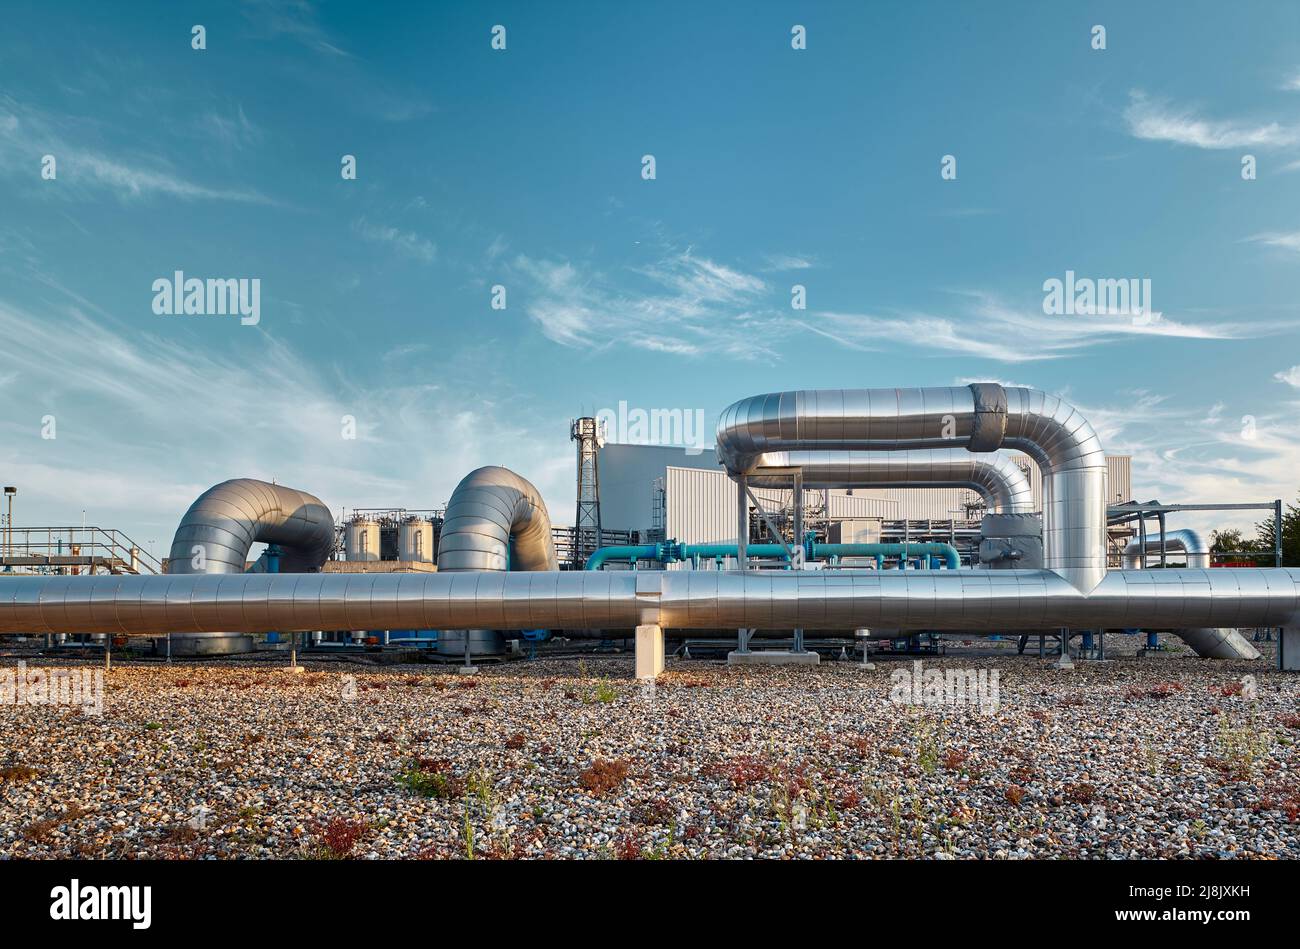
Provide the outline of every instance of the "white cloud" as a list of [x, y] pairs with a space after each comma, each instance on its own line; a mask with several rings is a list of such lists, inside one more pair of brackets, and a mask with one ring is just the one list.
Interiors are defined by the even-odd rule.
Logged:
[[628, 274], [642, 278], [644, 286], [630, 290], [598, 271], [581, 271], [568, 261], [548, 261], [517, 254], [510, 267], [526, 280], [526, 313], [548, 338], [564, 346], [595, 349], [621, 345], [643, 350], [693, 356], [720, 354], [746, 359], [776, 356], [762, 338], [761, 323], [770, 316], [754, 312], [768, 288], [762, 279], [686, 251], [670, 252], [652, 264], [628, 269]]
[[1143, 92], [1135, 91], [1130, 94], [1130, 103], [1124, 114], [1130, 134], [1142, 140], [1163, 141], [1205, 149], [1222, 149], [1244, 147], [1277, 147], [1290, 145], [1300, 140], [1300, 129], [1270, 121], [1264, 123], [1233, 120], [1213, 120], [1201, 118], [1189, 107], [1175, 107], [1165, 102], [1150, 99]]
[[817, 312], [801, 320], [799, 325], [847, 347], [867, 351], [881, 350], [884, 342], [935, 350], [940, 354], [963, 354], [1010, 363], [1020, 363], [1062, 358], [1091, 347], [1134, 336], [1173, 337], [1213, 340], [1260, 336], [1283, 329], [1285, 324], [1185, 323], [1164, 316], [1145, 325], [1124, 316], [1048, 316], [1039, 310], [1011, 308], [987, 294], [965, 294], [971, 303], [958, 315], [938, 316], [920, 311], [884, 314]]
[[10, 97], [0, 95], [0, 170], [32, 176], [39, 172], [39, 158], [46, 153], [54, 155], [58, 163], [59, 195], [96, 187], [108, 189], [121, 197], [136, 198], [159, 195], [191, 200], [221, 200], [254, 203], [273, 203], [265, 196], [253, 190], [208, 187], [183, 177], [152, 156], [146, 159], [130, 159], [67, 140], [60, 130], [67, 121], [22, 106]]
[[1280, 233], [1274, 232], [1272, 233], [1263, 233], [1247, 238], [1248, 242], [1262, 243], [1267, 246], [1279, 247], [1286, 250], [1300, 252], [1300, 232]]
[[769, 272], [779, 272], [809, 269], [817, 266], [815, 259], [806, 255], [769, 254], [764, 256], [765, 265], [764, 269]]
[[228, 116], [212, 111], [203, 114], [197, 121], [197, 127], [204, 134], [212, 138], [219, 146], [227, 151], [236, 151], [243, 150], [259, 142], [262, 137], [262, 130], [248, 119], [242, 107], [238, 106], [233, 115]]
[[1300, 365], [1295, 365], [1286, 370], [1280, 371], [1274, 374], [1274, 379], [1296, 388], [1300, 388]]
[[[1107, 454], [1131, 454], [1134, 500], [1158, 499], [1165, 503], [1267, 503], [1278, 497], [1292, 502], [1300, 489], [1300, 427], [1294, 405], [1264, 404], [1254, 413], [1248, 403], [1240, 403], [1230, 412], [1217, 402], [1212, 405], [1143, 390], [1116, 392], [1113, 402], [1098, 404], [1073, 402], [1094, 427]], [[1170, 515], [1168, 528], [1190, 527], [1206, 532], [1215, 529], [1238, 528], [1253, 536], [1255, 524], [1269, 516], [1267, 510], [1251, 511], [1187, 512]], [[1244, 437], [1246, 412], [1251, 414], [1250, 438]]]
[[386, 244], [394, 248], [399, 255], [427, 263], [433, 262], [437, 256], [437, 247], [433, 242], [413, 232], [403, 231], [390, 226], [373, 224], [362, 218], [354, 222], [353, 229], [359, 236], [370, 242]]
[[340, 47], [319, 23], [316, 6], [308, 0], [244, 0], [246, 16], [250, 22], [270, 36], [286, 36], [310, 49], [336, 57], [348, 58], [352, 55]]
[[[154, 333], [127, 327], [82, 299], [68, 305], [31, 311], [0, 302], [0, 378], [16, 373], [21, 396], [0, 421], [0, 467], [20, 490], [19, 517], [24, 524], [78, 523], [84, 507], [90, 522], [118, 528], [162, 554], [183, 511], [202, 490], [223, 479], [245, 476], [278, 481], [319, 495], [338, 516], [342, 507], [386, 505], [428, 508], [443, 505], [461, 476], [484, 464], [504, 464], [538, 484], [557, 524], [572, 523], [573, 458], [567, 441], [568, 418], [535, 414], [494, 366], [475, 364], [473, 358], [441, 361], [436, 384], [426, 381], [431, 374], [388, 373], [383, 385], [364, 389], [339, 367], [320, 366], [260, 329], [229, 324], [229, 346], [198, 345], [187, 324], [157, 317]], [[359, 432], [355, 442], [341, 438], [342, 416], [354, 415]], [[57, 439], [41, 439], [41, 417], [55, 415]]]

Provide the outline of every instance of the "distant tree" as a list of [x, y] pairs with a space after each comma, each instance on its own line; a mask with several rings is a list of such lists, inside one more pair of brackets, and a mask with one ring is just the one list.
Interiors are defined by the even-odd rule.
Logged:
[[[1300, 503], [1291, 503], [1285, 508], [1282, 518], [1282, 550], [1284, 566], [1300, 566]], [[1258, 542], [1263, 550], [1273, 550], [1275, 544], [1274, 521], [1271, 517], [1257, 524]]]
[[1253, 551], [1262, 549], [1259, 540], [1244, 538], [1241, 531], [1237, 529], [1211, 531], [1211, 552], [1218, 554], [1224, 554], [1232, 552]]

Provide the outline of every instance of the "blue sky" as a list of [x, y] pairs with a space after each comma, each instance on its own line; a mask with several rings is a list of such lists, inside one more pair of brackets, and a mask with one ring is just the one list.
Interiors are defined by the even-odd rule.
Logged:
[[[18, 524], [87, 521], [121, 528], [162, 550], [187, 503], [208, 485], [232, 476], [275, 478], [342, 506], [439, 506], [462, 475], [479, 464], [504, 463], [538, 483], [559, 522], [573, 516], [572, 416], [618, 405], [717, 412], [743, 395], [786, 388], [945, 385], [989, 378], [1064, 394], [1091, 418], [1109, 452], [1133, 452], [1135, 492], [1173, 502], [1295, 497], [1300, 475], [1300, 7], [1293, 3], [1210, 4], [700, 3], [217, 3], [51, 4], [10, 0], [0, 55], [0, 476], [20, 486]], [[1042, 283], [1069, 270], [1090, 278], [1149, 278], [1159, 320], [1147, 327], [1107, 316], [1045, 316]], [[178, 270], [191, 276], [260, 278], [261, 322], [153, 314], [151, 283]], [[791, 310], [791, 285], [807, 287], [807, 310]], [[206, 26], [207, 50], [191, 50], [191, 25]], [[340, 416], [356, 416], [358, 439], [341, 439]], [[357, 156], [357, 180], [340, 178], [342, 155]], [[807, 27], [807, 50], [791, 49], [791, 25]], [[56, 155], [58, 178], [41, 180], [42, 155]], [[494, 24], [507, 27], [507, 50], [489, 48]], [[494, 284], [507, 287], [507, 309], [488, 306]], [[942, 156], [956, 156], [957, 179], [940, 178]], [[641, 179], [642, 155], [655, 155], [657, 179]], [[1106, 50], [1091, 48], [1092, 25], [1106, 26]], [[1256, 156], [1257, 179], [1241, 179], [1244, 154]], [[55, 416], [57, 438], [40, 437], [45, 415]]]

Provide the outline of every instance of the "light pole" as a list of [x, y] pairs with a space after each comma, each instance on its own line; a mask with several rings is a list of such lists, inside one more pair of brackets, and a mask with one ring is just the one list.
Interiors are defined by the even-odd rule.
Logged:
[[13, 533], [12, 516], [13, 502], [17, 492], [16, 486], [4, 486], [3, 491], [7, 501], [6, 536], [6, 554], [12, 554]]

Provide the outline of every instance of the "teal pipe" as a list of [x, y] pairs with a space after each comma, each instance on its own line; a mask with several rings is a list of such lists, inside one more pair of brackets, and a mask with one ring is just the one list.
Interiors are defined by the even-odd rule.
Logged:
[[[850, 557], [875, 557], [879, 568], [885, 556], [898, 557], [904, 564], [909, 557], [925, 557], [932, 566], [936, 558], [942, 558], [947, 569], [959, 569], [960, 557], [955, 547], [946, 543], [906, 543], [818, 544], [809, 539], [803, 546], [808, 560]], [[737, 544], [704, 544], [684, 545], [672, 540], [657, 544], [604, 547], [597, 550], [587, 560], [585, 570], [599, 570], [606, 562], [650, 560], [665, 564], [687, 559], [698, 565], [700, 558], [738, 557]], [[785, 546], [778, 544], [753, 544], [747, 546], [747, 555], [760, 558], [788, 559]]]
[[667, 553], [663, 548], [667, 545], [655, 544], [649, 545], [614, 546], [601, 548], [593, 552], [586, 562], [584, 570], [599, 570], [606, 561], [626, 561], [634, 563], [639, 560], [649, 560], [663, 562], [674, 562], [666, 559]]

